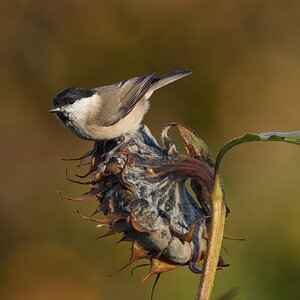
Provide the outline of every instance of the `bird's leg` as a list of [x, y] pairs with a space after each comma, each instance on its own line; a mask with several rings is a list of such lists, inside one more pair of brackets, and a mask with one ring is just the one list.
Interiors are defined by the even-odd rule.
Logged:
[[121, 137], [117, 139], [120, 141], [117, 141], [117, 145], [107, 152], [104, 156], [104, 160], [101, 161], [101, 163], [106, 164], [108, 163], [111, 158], [112, 158], [116, 151], [120, 149], [125, 143], [126, 142], [124, 136]]

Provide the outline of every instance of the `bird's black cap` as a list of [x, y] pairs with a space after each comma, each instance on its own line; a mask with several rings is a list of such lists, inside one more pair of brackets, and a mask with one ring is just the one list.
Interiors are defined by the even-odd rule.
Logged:
[[90, 97], [96, 93], [95, 91], [83, 88], [75, 87], [69, 87], [60, 92], [54, 99], [53, 102], [53, 107], [60, 107], [64, 105], [72, 104], [76, 101], [81, 99]]

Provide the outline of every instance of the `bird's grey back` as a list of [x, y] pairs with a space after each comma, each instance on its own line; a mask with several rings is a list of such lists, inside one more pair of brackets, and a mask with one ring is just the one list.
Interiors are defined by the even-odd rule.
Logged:
[[142, 77], [136, 77], [120, 81], [114, 84], [93, 89], [101, 96], [102, 107], [99, 114], [95, 117], [102, 126], [112, 126], [131, 112], [135, 105], [139, 101], [149, 92], [151, 93], [160, 88], [172, 82], [191, 74], [191, 71], [185, 70], [180, 70], [165, 75], [161, 77], [155, 78], [153, 72]]
[[138, 101], [146, 94], [150, 87], [154, 77], [154, 73], [150, 73], [142, 77], [137, 77], [122, 81], [109, 86], [97, 88], [94, 90], [100, 95], [102, 102], [102, 107], [97, 119], [101, 124], [103, 126], [110, 126], [116, 123], [130, 113]]

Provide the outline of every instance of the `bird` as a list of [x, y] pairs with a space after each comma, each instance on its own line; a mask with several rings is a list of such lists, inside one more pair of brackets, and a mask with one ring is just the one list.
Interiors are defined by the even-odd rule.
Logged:
[[91, 89], [76, 87], [70, 87], [63, 90], [56, 95], [53, 101], [53, 105], [49, 111], [57, 116], [61, 123], [79, 137], [83, 139], [97, 141], [110, 140], [118, 138], [131, 137], [138, 129], [145, 115], [149, 108], [149, 99], [154, 91], [172, 82], [182, 78], [192, 73], [190, 70], [179, 70], [157, 78], [153, 72], [141, 77], [136, 77], [120, 81], [111, 85], [104, 86]]

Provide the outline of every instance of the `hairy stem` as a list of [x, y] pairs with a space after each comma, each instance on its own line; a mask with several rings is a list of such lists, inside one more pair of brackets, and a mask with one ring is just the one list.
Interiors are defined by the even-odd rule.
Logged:
[[219, 259], [223, 236], [224, 230], [225, 219], [226, 211], [226, 207], [223, 198], [223, 192], [220, 183], [220, 178], [218, 174], [216, 174], [212, 192], [211, 196], [212, 200], [212, 214], [210, 226], [209, 230], [209, 234], [208, 247], [204, 262], [202, 275], [200, 280], [198, 294], [196, 300], [209, 300], [211, 296], [213, 286], [217, 267]]

